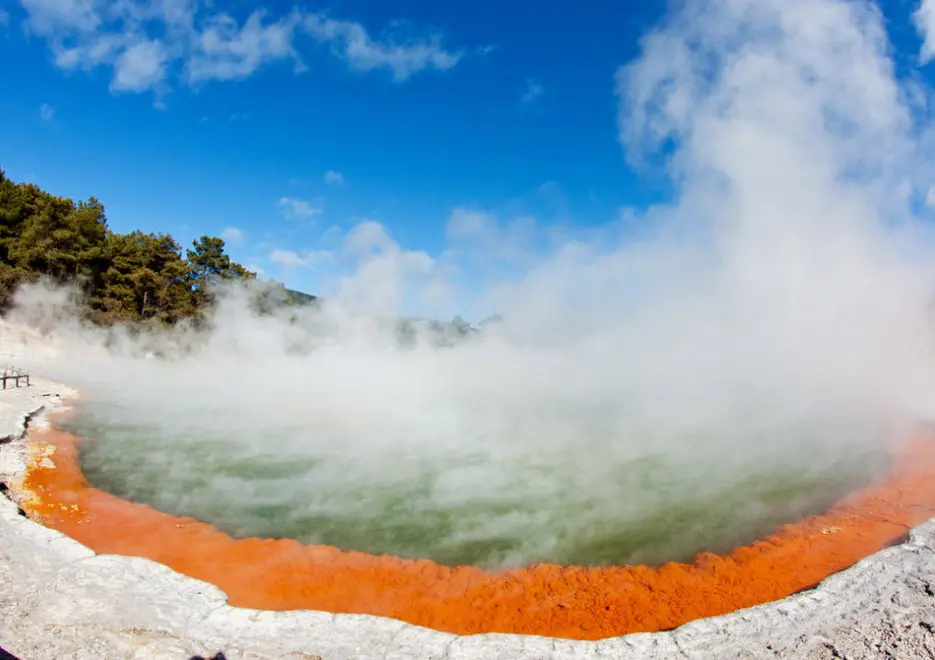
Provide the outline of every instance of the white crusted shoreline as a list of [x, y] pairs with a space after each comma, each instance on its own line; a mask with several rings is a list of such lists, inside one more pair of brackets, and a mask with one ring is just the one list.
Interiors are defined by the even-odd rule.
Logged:
[[[0, 645], [23, 660], [120, 658], [181, 660], [223, 652], [229, 660], [276, 658], [342, 660], [374, 658], [476, 660], [507, 658], [611, 658], [615, 659], [722, 658], [935, 658], [935, 519], [913, 529], [908, 542], [882, 551], [823, 581], [816, 589], [773, 603], [691, 623], [670, 632], [629, 635], [593, 643], [516, 635], [493, 634], [457, 636], [375, 616], [322, 613], [313, 611], [273, 612], [230, 607], [222, 590], [147, 559], [97, 554], [76, 541], [24, 518], [13, 501], [0, 495]], [[14, 486], [25, 467], [27, 420], [40, 424], [73, 390], [36, 378], [32, 387], [0, 393], [0, 481]]]

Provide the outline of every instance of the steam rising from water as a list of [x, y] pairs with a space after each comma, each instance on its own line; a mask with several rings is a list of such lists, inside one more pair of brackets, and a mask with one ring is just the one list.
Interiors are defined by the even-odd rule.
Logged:
[[[105, 354], [103, 332], [81, 327], [42, 289], [22, 292], [18, 319], [51, 321], [65, 358], [41, 367], [45, 373], [87, 389], [112, 419], [102, 430], [97, 407], [84, 419], [104, 436], [88, 468], [132, 496], [152, 498], [167, 509], [204, 514], [236, 531], [275, 534], [271, 520], [316, 540], [415, 554], [427, 543], [439, 557], [506, 563], [570, 557], [593, 540], [595, 561], [642, 559], [703, 549], [749, 535], [808, 506], [764, 492], [772, 487], [813, 495], [823, 505], [833, 482], [847, 484], [880, 466], [874, 457], [900, 425], [935, 414], [935, 337], [931, 314], [935, 268], [930, 231], [918, 211], [931, 182], [930, 125], [912, 100], [920, 90], [896, 79], [880, 14], [868, 3], [837, 0], [716, 0], [679, 4], [661, 26], [646, 36], [640, 58], [617, 73], [621, 140], [631, 161], [646, 167], [661, 159], [676, 188], [675, 202], [645, 212], [640, 236], [626, 236], [616, 224], [560, 242], [545, 254], [488, 215], [457, 212], [449, 229], [453, 248], [437, 258], [403, 249], [373, 222], [350, 232], [344, 250], [357, 261], [356, 273], [336, 281], [326, 308], [259, 317], [250, 312], [245, 290], [227, 290], [210, 334], [135, 339], [110, 333]], [[444, 304], [503, 312], [504, 321], [450, 349], [424, 341], [406, 348], [378, 317], [424, 293], [437, 302], [440, 291], [453, 292]], [[446, 274], [470, 262], [481, 280], [494, 258], [526, 267], [521, 276], [493, 281], [478, 296], [458, 291]], [[167, 355], [187, 353], [178, 359], [142, 359], [154, 346]], [[693, 533], [683, 534], [688, 520], [702, 520]], [[626, 544], [644, 533], [652, 542]], [[703, 516], [719, 502], [730, 507]]]

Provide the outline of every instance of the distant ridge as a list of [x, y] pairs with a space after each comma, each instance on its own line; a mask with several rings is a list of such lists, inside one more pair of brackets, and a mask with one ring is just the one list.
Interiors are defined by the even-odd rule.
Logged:
[[293, 305], [302, 306], [316, 303], [319, 299], [318, 296], [295, 290], [284, 288], [289, 304]]

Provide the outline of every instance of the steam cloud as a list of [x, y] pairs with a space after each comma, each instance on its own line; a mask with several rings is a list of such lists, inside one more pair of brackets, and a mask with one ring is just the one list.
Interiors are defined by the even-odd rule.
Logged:
[[[935, 416], [935, 253], [923, 203], [933, 182], [932, 129], [920, 84], [897, 77], [880, 11], [870, 3], [839, 0], [716, 0], [676, 4], [660, 26], [644, 37], [640, 58], [616, 72], [620, 139], [630, 162], [649, 171], [662, 167], [675, 187], [674, 201], [640, 213], [638, 236], [615, 224], [552, 244], [547, 253], [529, 248], [557, 235], [555, 228], [505, 226], [482, 214], [460, 209], [450, 220], [451, 251], [441, 258], [404, 250], [377, 224], [361, 225], [347, 240], [359, 268], [337, 282], [324, 310], [290, 309], [265, 318], [250, 312], [246, 290], [226, 290], [210, 331], [199, 337], [182, 332], [138, 339], [106, 333], [79, 325], [68, 312], [64, 296], [38, 289], [23, 291], [11, 320], [51, 326], [62, 356], [52, 362], [32, 357], [37, 370], [87, 390], [124, 427], [160, 429], [142, 461], [110, 453], [105, 464], [141, 473], [123, 485], [130, 494], [147, 493], [166, 508], [224, 518], [228, 502], [250, 500], [256, 520], [275, 508], [278, 516], [324, 526], [327, 519], [390, 527], [397, 508], [437, 525], [388, 542], [390, 550], [416, 553], [426, 534], [438, 548], [514, 534], [516, 542], [491, 549], [480, 559], [499, 564], [549, 557], [611, 518], [623, 529], [681, 502], [708, 502], [739, 493], [750, 476], [776, 469], [827, 477], [855, 456], [871, 456], [903, 425]], [[427, 288], [446, 305], [503, 312], [505, 319], [455, 347], [400, 346], [394, 329], [379, 320]], [[454, 262], [491, 275], [482, 292], [458, 291]], [[256, 467], [275, 464], [293, 466], [287, 478], [257, 479]], [[169, 484], [157, 494], [143, 482], [158, 470]], [[523, 268], [522, 277], [494, 277], [504, 265]], [[147, 359], [148, 350], [174, 355], [190, 345], [183, 358]], [[763, 515], [752, 505], [731, 512], [737, 518]], [[230, 461], [255, 469], [238, 479]], [[483, 507], [492, 500], [506, 504], [495, 515]], [[199, 510], [198, 498], [226, 504]], [[561, 511], [534, 503], [566, 501]], [[640, 547], [620, 560], [645, 559]], [[456, 511], [458, 520], [442, 519], [440, 511]]]

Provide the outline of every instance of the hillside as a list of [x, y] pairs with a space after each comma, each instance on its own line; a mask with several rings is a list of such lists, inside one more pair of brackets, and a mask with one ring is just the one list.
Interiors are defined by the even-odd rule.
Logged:
[[291, 289], [285, 288], [285, 291], [289, 304], [300, 306], [313, 304], [320, 300], [317, 296]]
[[[203, 235], [184, 250], [170, 234], [135, 231], [123, 235], [109, 229], [103, 204], [93, 196], [82, 202], [55, 196], [30, 183], [13, 183], [0, 168], [0, 311], [8, 308], [17, 286], [43, 278], [71, 287], [87, 318], [100, 325], [152, 323], [173, 324], [184, 319], [200, 320], [215, 302], [210, 286], [223, 281], [255, 279], [257, 275], [228, 257], [223, 238]], [[449, 322], [405, 317], [390, 321], [404, 342], [421, 329], [443, 344], [458, 341], [479, 331], [457, 316]], [[283, 305], [301, 307], [320, 304], [324, 299], [272, 281], [257, 294], [253, 304], [258, 312], [268, 313]]]

